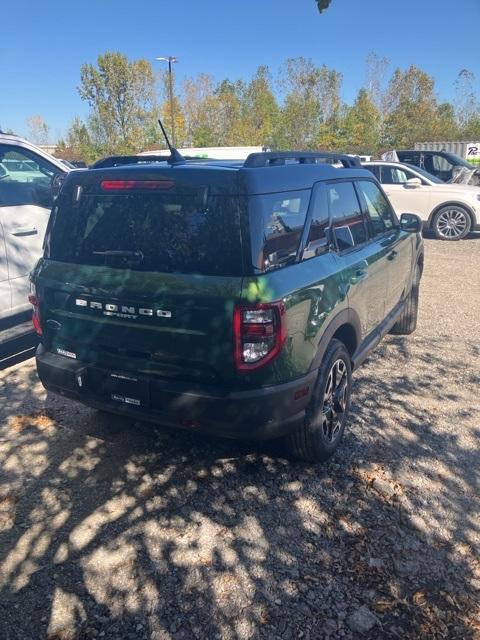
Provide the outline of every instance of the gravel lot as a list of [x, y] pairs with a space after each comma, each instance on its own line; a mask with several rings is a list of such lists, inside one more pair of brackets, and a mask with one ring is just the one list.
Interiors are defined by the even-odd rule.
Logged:
[[108, 417], [46, 393], [38, 382], [32, 359], [0, 373], [0, 639], [135, 639], [324, 638], [480, 638], [480, 552], [479, 474], [480, 400], [480, 240], [478, 236], [452, 245], [426, 239], [426, 267], [422, 285], [419, 329], [411, 338], [389, 336], [355, 377], [353, 414], [344, 444], [333, 460], [323, 465], [308, 465], [290, 461], [272, 447], [230, 442]]

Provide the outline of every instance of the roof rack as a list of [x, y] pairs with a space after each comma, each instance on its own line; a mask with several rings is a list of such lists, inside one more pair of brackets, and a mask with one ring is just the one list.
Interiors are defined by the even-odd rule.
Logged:
[[361, 167], [360, 159], [356, 156], [326, 152], [284, 151], [286, 152], [272, 152], [252, 153], [245, 159], [244, 167], [249, 168], [254, 168], [272, 166], [279, 166], [287, 164], [286, 160], [291, 160], [295, 161], [299, 164], [316, 164], [318, 160], [332, 161], [330, 163], [340, 162], [344, 168], [350, 168]]
[[[131, 156], [112, 156], [105, 158], [99, 160], [90, 166], [91, 169], [114, 167], [135, 164], [144, 164], [162, 162], [169, 162], [171, 155], [166, 155], [162, 156], [158, 155], [148, 155], [143, 156], [133, 155]], [[213, 160], [210, 158], [202, 158], [191, 156], [185, 156], [184, 159], [190, 161], [204, 161]]]

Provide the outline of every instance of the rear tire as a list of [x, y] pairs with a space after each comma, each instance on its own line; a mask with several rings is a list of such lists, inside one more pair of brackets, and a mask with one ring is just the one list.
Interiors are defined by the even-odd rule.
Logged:
[[472, 225], [472, 221], [468, 212], [463, 207], [456, 205], [450, 205], [441, 208], [434, 216], [432, 224], [432, 229], [437, 239], [449, 241], [457, 241], [462, 239], [467, 236], [470, 231]]
[[420, 268], [418, 264], [415, 271], [414, 280], [411, 291], [406, 300], [402, 311], [397, 321], [390, 330], [390, 333], [394, 335], [409, 335], [414, 332], [417, 326], [419, 300], [420, 278]]
[[311, 400], [307, 408], [304, 423], [297, 431], [285, 438], [285, 444], [290, 454], [299, 459], [312, 462], [321, 462], [327, 460], [337, 449], [342, 439], [350, 406], [351, 384], [351, 367], [350, 356], [344, 344], [338, 340], [333, 339], [327, 349], [322, 362]]

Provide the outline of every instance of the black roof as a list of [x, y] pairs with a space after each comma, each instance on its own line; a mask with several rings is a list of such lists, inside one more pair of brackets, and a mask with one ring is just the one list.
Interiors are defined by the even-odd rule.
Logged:
[[[117, 156], [100, 161], [89, 170], [76, 173], [66, 180], [66, 184], [72, 182], [76, 184], [98, 183], [99, 178], [130, 179], [135, 176], [139, 179], [170, 179], [174, 176], [177, 183], [201, 186], [207, 184], [213, 188], [217, 186], [223, 193], [226, 188], [231, 194], [256, 194], [298, 190], [310, 188], [315, 182], [344, 177], [371, 177], [371, 173], [361, 167], [358, 157], [322, 152], [265, 152], [252, 154], [244, 161], [232, 160], [194, 159], [179, 163], [169, 163], [166, 156]], [[333, 162], [343, 166], [333, 166]]]

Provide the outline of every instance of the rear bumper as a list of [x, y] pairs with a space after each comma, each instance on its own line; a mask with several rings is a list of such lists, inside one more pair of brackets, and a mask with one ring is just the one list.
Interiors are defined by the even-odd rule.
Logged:
[[252, 439], [263, 440], [276, 438], [294, 431], [302, 424], [307, 406], [316, 380], [317, 372], [313, 371], [306, 376], [280, 385], [237, 391], [217, 387], [213, 388], [189, 383], [143, 376], [142, 381], [148, 389], [148, 399], [143, 406], [136, 406], [116, 400], [102, 390], [98, 380], [109, 377], [112, 372], [89, 366], [63, 356], [47, 352], [40, 344], [36, 356], [38, 376], [46, 389], [95, 408], [172, 427], [208, 433], [236, 439]]

